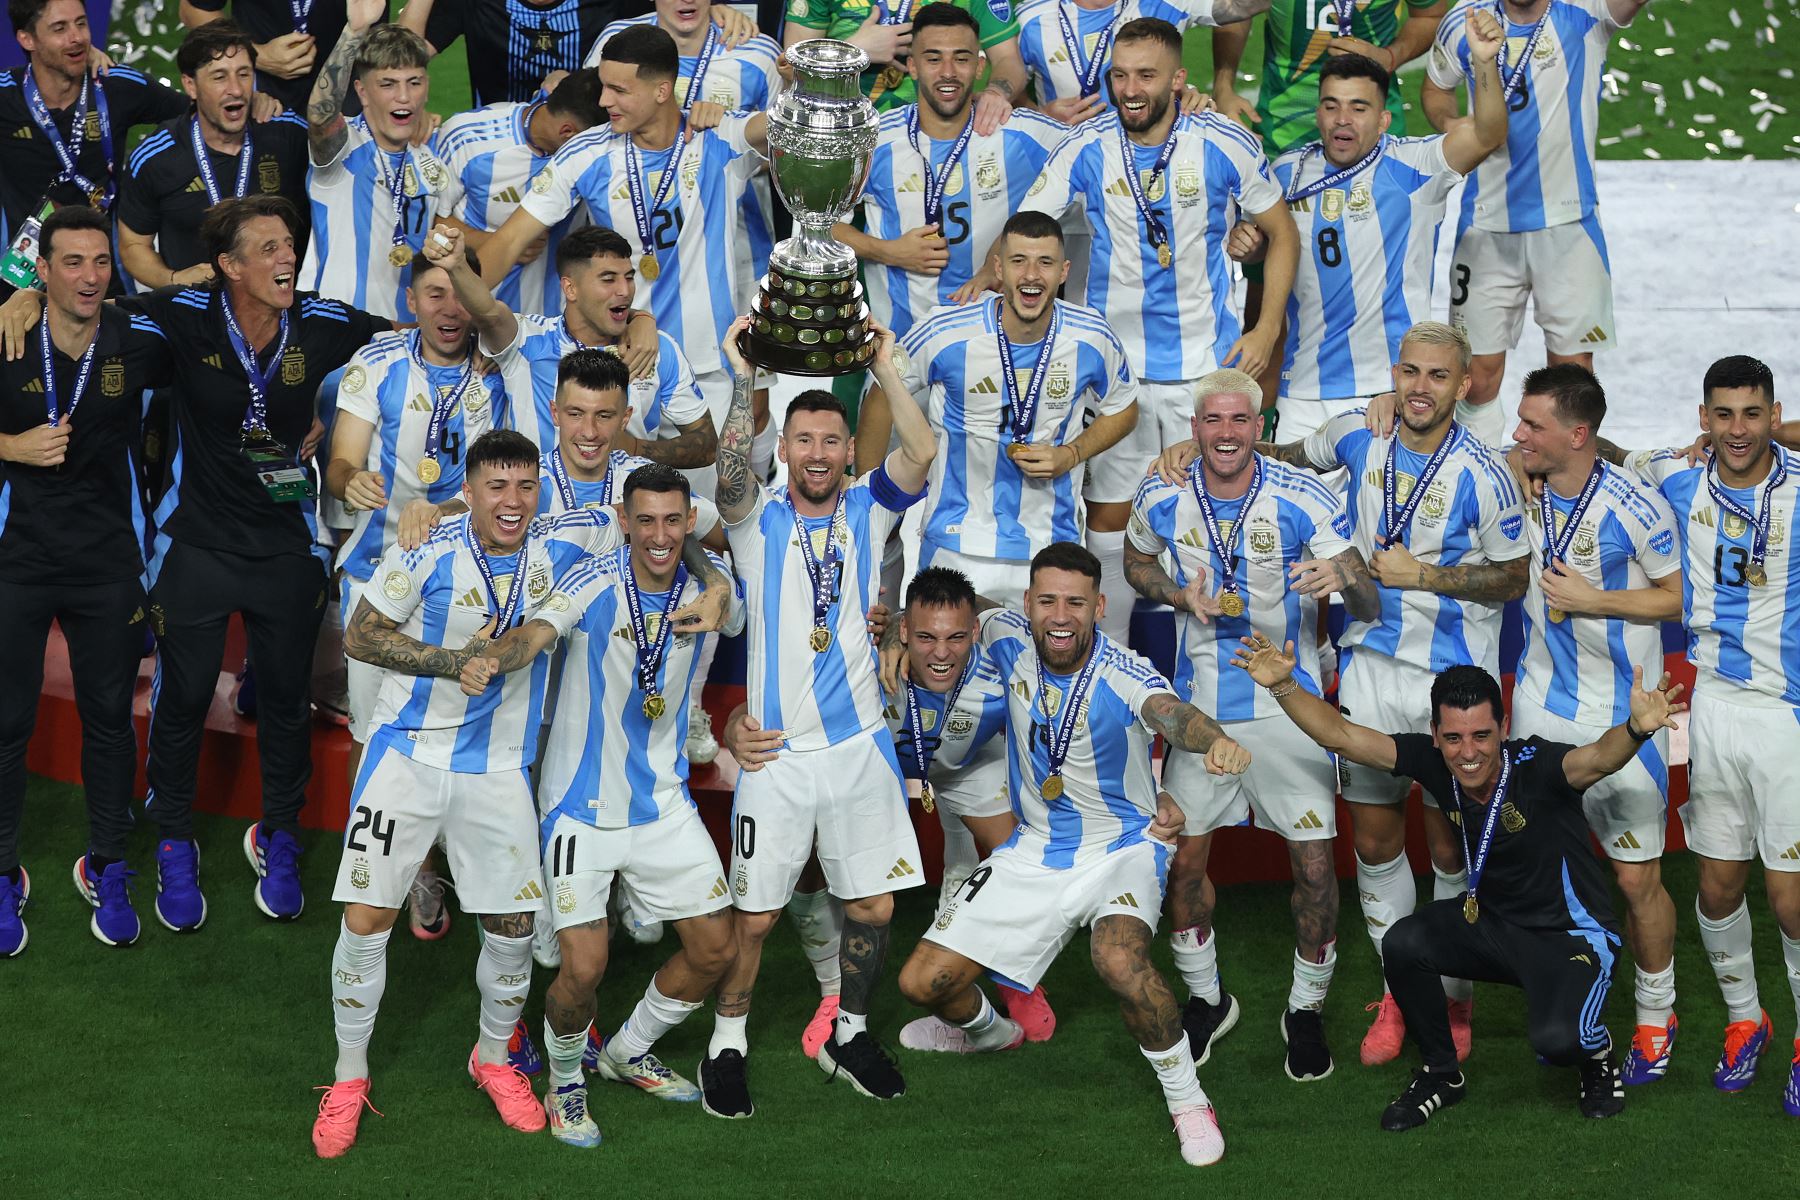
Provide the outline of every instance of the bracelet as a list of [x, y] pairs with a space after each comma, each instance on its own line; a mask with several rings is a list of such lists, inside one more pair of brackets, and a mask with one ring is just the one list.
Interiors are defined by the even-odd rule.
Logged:
[[1273, 700], [1280, 700], [1293, 693], [1299, 686], [1297, 680], [1291, 675], [1284, 680], [1270, 686], [1266, 689]]
[[1655, 736], [1655, 730], [1641, 734], [1634, 728], [1632, 720], [1629, 716], [1624, 724], [1627, 734], [1637, 743], [1641, 744], [1650, 740]]

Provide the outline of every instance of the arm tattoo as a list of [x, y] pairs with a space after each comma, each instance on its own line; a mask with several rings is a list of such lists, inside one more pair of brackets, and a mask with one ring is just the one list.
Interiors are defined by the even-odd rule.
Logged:
[[1615, 466], [1624, 466], [1629, 452], [1604, 438], [1596, 438], [1596, 450], [1599, 456]]
[[1146, 723], [1175, 747], [1189, 752], [1203, 754], [1225, 733], [1215, 720], [1191, 704], [1179, 700], [1173, 694], [1164, 692], [1153, 696], [1146, 702], [1141, 715]]
[[1497, 604], [1522, 597], [1528, 588], [1531, 556], [1527, 555], [1502, 563], [1447, 567], [1423, 565], [1423, 588], [1451, 598], [1481, 603]]
[[889, 925], [872, 925], [846, 917], [843, 923], [840, 956], [842, 979], [841, 1003], [847, 1013], [866, 1015], [884, 966], [889, 938]]
[[1259, 443], [1255, 449], [1264, 456], [1288, 465], [1314, 471], [1334, 469], [1333, 467], [1322, 467], [1314, 463], [1307, 452], [1304, 441], [1298, 441], [1286, 444]]
[[716, 504], [728, 522], [742, 519], [749, 511], [753, 479], [750, 467], [750, 456], [754, 433], [751, 399], [753, 380], [747, 375], [734, 380], [732, 396], [722, 431], [718, 436]]
[[683, 469], [693, 469], [712, 465], [717, 457], [719, 439], [709, 416], [704, 416], [681, 428], [681, 433], [676, 438], [647, 438], [639, 441], [637, 453], [648, 460]]
[[681, 561], [699, 581], [703, 589], [709, 591], [729, 585], [729, 579], [717, 568], [700, 539], [690, 534], [682, 542]]
[[358, 33], [346, 28], [320, 70], [308, 102], [309, 138], [315, 162], [330, 162], [344, 146], [348, 136], [347, 123], [341, 110], [350, 86], [350, 77], [356, 56], [368, 36], [368, 29]]
[[486, 648], [487, 644], [479, 639], [458, 650], [428, 644], [401, 633], [397, 624], [364, 601], [359, 604], [345, 633], [345, 648], [350, 657], [403, 674], [456, 678], [470, 659]]
[[901, 636], [901, 627], [905, 614], [905, 608], [891, 614], [887, 625], [883, 631], [878, 646], [878, 651], [901, 648], [903, 644]]
[[1005, 98], [1010, 103], [1015, 102], [1015, 93], [1011, 81], [1003, 79], [991, 79], [985, 90], [991, 90]]
[[1156, 603], [1166, 604], [1180, 612], [1184, 607], [1179, 598], [1183, 589], [1176, 585], [1162, 564], [1160, 557], [1140, 551], [1128, 538], [1125, 543], [1123, 553], [1125, 578], [1132, 588], [1140, 595]]
[[1350, 617], [1360, 621], [1375, 621], [1380, 615], [1380, 600], [1379, 587], [1370, 574], [1360, 551], [1353, 547], [1332, 558], [1338, 577], [1338, 588]]
[[499, 665], [498, 674], [509, 674], [519, 670], [530, 664], [542, 650], [536, 643], [536, 637], [549, 633], [554, 641], [554, 628], [544, 621], [534, 620], [510, 630], [490, 643], [484, 653], [486, 657], [496, 659]]

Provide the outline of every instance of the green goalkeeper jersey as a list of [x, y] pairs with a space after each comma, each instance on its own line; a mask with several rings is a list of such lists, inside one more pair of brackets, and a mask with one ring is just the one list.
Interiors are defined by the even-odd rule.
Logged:
[[[788, 0], [786, 14], [788, 24], [817, 31], [820, 36], [847, 39], [867, 21], [875, 4], [872, 0]], [[948, 0], [973, 15], [979, 27], [980, 45], [984, 50], [1019, 35], [1011, 0]], [[896, 81], [891, 73], [885, 81], [880, 67], [864, 73], [862, 89], [882, 112], [916, 101], [916, 85], [910, 76], [900, 76]], [[887, 0], [883, 6], [886, 11], [897, 12], [903, 3], [910, 13], [926, 0]]]
[[[1257, 107], [1264, 148], [1270, 159], [1317, 137], [1318, 76], [1329, 44], [1339, 30], [1333, 0], [1274, 0], [1265, 18], [1263, 63]], [[1355, 0], [1350, 34], [1379, 47], [1394, 43], [1409, 8], [1429, 8], [1436, 0]], [[1401, 91], [1397, 81], [1390, 91], [1387, 105], [1393, 116], [1391, 134], [1403, 137], [1405, 130]]]

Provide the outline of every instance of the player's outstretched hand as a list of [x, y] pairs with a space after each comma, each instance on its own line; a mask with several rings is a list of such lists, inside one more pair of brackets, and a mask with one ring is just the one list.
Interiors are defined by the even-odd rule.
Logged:
[[1266, 635], [1259, 632], [1240, 638], [1240, 647], [1234, 652], [1233, 665], [1247, 672], [1257, 684], [1266, 688], [1275, 686], [1290, 678], [1296, 665], [1295, 644], [1290, 640], [1286, 642], [1285, 649], [1278, 649]]
[[1222, 115], [1249, 126], [1259, 126], [1261, 119], [1253, 103], [1239, 95], [1234, 89], [1216, 84], [1213, 96], [1214, 108]]
[[1250, 751], [1239, 743], [1228, 737], [1219, 737], [1209, 748], [1203, 760], [1208, 772], [1217, 775], [1240, 775], [1246, 771], [1251, 761]]
[[396, 542], [403, 549], [409, 550], [416, 549], [430, 533], [442, 516], [438, 505], [426, 499], [414, 499], [403, 508], [396, 533]]
[[1468, 18], [1465, 28], [1465, 36], [1471, 58], [1474, 62], [1485, 63], [1495, 61], [1504, 42], [1504, 32], [1493, 12], [1483, 7], [1473, 7], [1468, 12]]
[[764, 730], [756, 719], [749, 715], [746, 708], [741, 705], [731, 715], [721, 732], [721, 742], [742, 771], [758, 771], [765, 764], [776, 759], [785, 737], [783, 730]]
[[1182, 590], [1178, 598], [1181, 607], [1194, 616], [1205, 626], [1224, 613], [1218, 598], [1210, 592], [1210, 572], [1203, 568]]
[[1004, 126], [1010, 118], [1014, 107], [1011, 101], [1000, 92], [990, 87], [984, 89], [977, 94], [974, 111], [974, 133], [978, 136], [990, 136]]
[[0, 307], [0, 350], [7, 361], [16, 361], [24, 356], [28, 350], [27, 335], [36, 325], [42, 312], [43, 294], [38, 290], [26, 288], [18, 291]]
[[729, 614], [729, 603], [732, 589], [728, 586], [705, 588], [695, 600], [675, 610], [670, 617], [679, 633], [691, 634], [717, 631], [723, 627]]
[[1345, 590], [1349, 584], [1345, 569], [1333, 559], [1309, 559], [1296, 562], [1289, 567], [1288, 574], [1292, 589], [1302, 595], [1316, 599], [1322, 599]]
[[750, 323], [749, 314], [740, 314], [734, 320], [728, 329], [722, 343], [722, 349], [733, 375], [740, 378], [752, 377], [753, 369], [743, 354], [740, 342], [747, 335]]
[[1185, 484], [1190, 466], [1199, 455], [1199, 446], [1196, 440], [1189, 439], [1175, 444], [1165, 449], [1152, 463], [1146, 474], [1158, 478], [1171, 485], [1180, 486]]
[[430, 235], [424, 239], [422, 252], [429, 262], [444, 265], [449, 269], [448, 264], [463, 260], [464, 256], [462, 230], [454, 224], [441, 223], [434, 226]]
[[1663, 728], [1676, 728], [1675, 715], [1687, 710], [1687, 704], [1678, 700], [1684, 689], [1682, 684], [1673, 683], [1670, 674], [1663, 673], [1655, 688], [1647, 689], [1642, 686], [1642, 667], [1633, 667], [1633, 686], [1630, 699], [1630, 721], [1639, 734], [1650, 733]]
[[1185, 815], [1169, 793], [1159, 790], [1157, 797], [1157, 809], [1147, 831], [1153, 840], [1173, 845], [1184, 830], [1186, 822]]

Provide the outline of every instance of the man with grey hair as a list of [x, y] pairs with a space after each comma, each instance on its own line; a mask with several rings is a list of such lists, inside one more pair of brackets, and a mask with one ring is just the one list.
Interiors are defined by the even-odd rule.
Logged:
[[1337, 886], [1333, 861], [1336, 775], [1331, 761], [1266, 697], [1230, 668], [1233, 653], [1252, 631], [1299, 647], [1298, 686], [1322, 694], [1318, 654], [1319, 602], [1338, 592], [1353, 614], [1367, 621], [1378, 614], [1379, 596], [1361, 552], [1332, 528], [1339, 498], [1308, 471], [1267, 459], [1254, 450], [1263, 428], [1261, 389], [1253, 375], [1228, 367], [1198, 380], [1192, 428], [1201, 452], [1179, 483], [1148, 478], [1136, 496], [1124, 551], [1126, 576], [1138, 594], [1175, 608], [1185, 669], [1175, 672], [1178, 695], [1214, 713], [1235, 740], [1252, 749], [1251, 768], [1241, 776], [1210, 776], [1197, 756], [1170, 751], [1162, 781], [1187, 818], [1167, 879], [1174, 959], [1190, 991], [1183, 1021], [1197, 1062], [1238, 1019], [1237, 1000], [1221, 990], [1206, 868], [1213, 832], [1249, 817], [1286, 839], [1295, 881], [1293, 904], [1297, 943], [1288, 1003], [1281, 1019], [1288, 1077], [1301, 1081], [1324, 1078], [1334, 1066], [1323, 1032], [1322, 1009], [1335, 965]]

